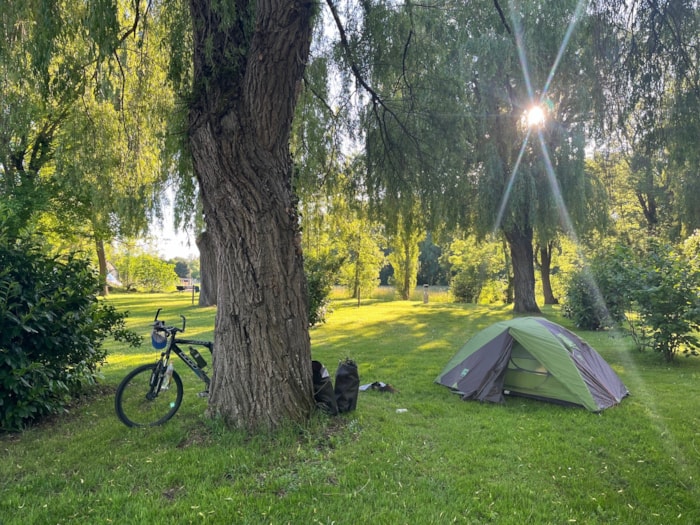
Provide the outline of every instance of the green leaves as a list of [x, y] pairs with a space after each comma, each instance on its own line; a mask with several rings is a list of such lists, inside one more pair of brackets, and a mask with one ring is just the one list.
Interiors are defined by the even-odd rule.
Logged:
[[592, 261], [590, 270], [577, 272], [571, 279], [567, 291], [566, 311], [579, 327], [590, 329], [605, 328], [617, 323], [626, 323], [639, 349], [650, 348], [662, 354], [666, 361], [672, 361], [678, 354], [697, 355], [700, 348], [700, 342], [695, 334], [700, 330], [700, 273], [693, 260], [670, 245], [652, 239], [641, 249], [636, 252], [621, 245], [602, 251]]
[[[0, 233], [0, 336], [0, 429], [15, 430], [44, 415], [61, 411], [70, 400], [70, 395], [79, 392], [87, 385], [93, 384], [98, 375], [98, 369], [107, 355], [101, 344], [110, 334], [135, 346], [140, 339], [124, 329], [125, 314], [117, 312], [113, 307], [97, 301], [96, 294], [99, 288], [99, 280], [87, 261], [71, 255], [61, 258], [45, 254], [40, 248], [38, 239], [29, 237], [12, 238], [5, 233]], [[5, 221], [0, 214], [0, 226]]]

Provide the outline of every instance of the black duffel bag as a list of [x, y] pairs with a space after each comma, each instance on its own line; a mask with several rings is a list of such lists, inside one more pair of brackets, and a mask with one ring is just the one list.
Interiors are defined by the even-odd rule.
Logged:
[[338, 408], [332, 382], [328, 371], [324, 365], [318, 361], [312, 360], [314, 398], [317, 408], [321, 410], [325, 413], [333, 416], [338, 414]]
[[347, 358], [340, 362], [336, 372], [335, 383], [335, 399], [339, 413], [355, 410], [359, 393], [359, 388], [360, 382], [357, 364], [353, 361]]

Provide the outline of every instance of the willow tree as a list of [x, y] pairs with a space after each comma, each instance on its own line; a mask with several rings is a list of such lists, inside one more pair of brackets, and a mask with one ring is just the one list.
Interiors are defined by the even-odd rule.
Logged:
[[61, 4], [52, 1], [15, 3], [3, 9], [1, 24], [4, 37], [0, 50], [0, 118], [2, 131], [0, 135], [0, 191], [9, 207], [15, 230], [40, 221], [65, 237], [91, 239], [95, 248], [103, 281], [106, 276], [105, 244], [118, 236], [135, 236], [148, 230], [149, 220], [159, 205], [160, 155], [164, 135], [163, 116], [172, 109], [173, 97], [164, 85], [166, 69], [154, 49], [162, 38], [155, 8], [145, 2], [132, 3], [98, 0], [94, 2]]
[[296, 100], [310, 46], [315, 5], [311, 2], [272, 0], [252, 2], [240, 1], [192, 0], [189, 9], [192, 25], [192, 85], [189, 99], [188, 138], [203, 205], [207, 231], [212, 237], [217, 261], [217, 308], [212, 383], [209, 395], [209, 412], [238, 427], [249, 429], [277, 428], [286, 420], [301, 421], [307, 419], [312, 409], [310, 348], [305, 283], [296, 205], [291, 187], [292, 175], [289, 141]]
[[[583, 224], [588, 210], [584, 204], [593, 191], [584, 176], [583, 164], [586, 127], [590, 122], [592, 87], [598, 73], [588, 46], [587, 14], [578, 1], [483, 2], [444, 2], [440, 8], [412, 2], [399, 4], [388, 1], [364, 2], [354, 10], [349, 2], [344, 12], [335, 11], [341, 37], [341, 57], [364, 90], [364, 124], [370, 195], [390, 224], [418, 203], [428, 226], [441, 222], [476, 231], [482, 238], [497, 230], [507, 238], [514, 270], [515, 312], [536, 312], [533, 243], [536, 235], [545, 246], [559, 233]], [[543, 126], [531, 131], [522, 121], [527, 108], [546, 99], [548, 115]], [[345, 30], [339, 20], [354, 17], [353, 31]]]
[[411, 2], [401, 3], [380, 0], [368, 2], [327, 2], [339, 36], [332, 57], [337, 59], [341, 87], [347, 99], [357, 103], [353, 129], [347, 134], [355, 139], [366, 169], [357, 172], [362, 178], [357, 183], [366, 188], [370, 215], [384, 224], [393, 252], [390, 256], [397, 288], [402, 298], [407, 299], [416, 283], [418, 268], [419, 244], [429, 229], [434, 229], [444, 221], [452, 221], [464, 211], [465, 197], [470, 194], [471, 183], [465, 175], [473, 155], [468, 140], [474, 122], [466, 109], [468, 93], [460, 71], [471, 67], [461, 50], [468, 35], [454, 26], [454, 10], [464, 9], [449, 1], [437, 8]]
[[[475, 141], [477, 159], [471, 174], [476, 185], [474, 225], [481, 234], [500, 230], [508, 242], [514, 273], [514, 312], [539, 312], [534, 293], [533, 243], [536, 235], [543, 246], [560, 232], [573, 233], [576, 228], [585, 225], [589, 212], [587, 201], [595, 194], [584, 172], [586, 130], [591, 121], [597, 72], [594, 57], [589, 51], [590, 19], [577, 1], [533, 2], [511, 3], [485, 2], [474, 5], [476, 13], [464, 19], [464, 30], [473, 35], [464, 50], [473, 58], [469, 82], [472, 93], [472, 109], [480, 115]], [[544, 113], [527, 114], [534, 106]]]
[[688, 0], [661, 2], [655, 0], [601, 1], [598, 8], [609, 22], [614, 43], [608, 47], [615, 52], [609, 54], [611, 72], [608, 93], [614, 126], [622, 135], [615, 151], [624, 151], [630, 169], [636, 201], [645, 218], [648, 231], [674, 239], [686, 236], [700, 226], [700, 210], [695, 199], [700, 189], [698, 137], [700, 133], [700, 50], [697, 36], [700, 29], [700, 7], [696, 1]]
[[416, 286], [419, 267], [420, 244], [426, 237], [424, 222], [421, 218], [417, 208], [406, 214], [399, 216], [395, 228], [395, 232], [390, 239], [390, 246], [392, 250], [387, 259], [394, 269], [394, 285], [402, 300], [408, 300]]

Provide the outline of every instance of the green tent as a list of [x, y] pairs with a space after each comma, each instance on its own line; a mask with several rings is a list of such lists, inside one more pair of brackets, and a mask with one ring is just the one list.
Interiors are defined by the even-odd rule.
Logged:
[[560, 325], [539, 317], [524, 317], [497, 323], [483, 330], [470, 339], [450, 361], [435, 381], [461, 394], [462, 398], [503, 403], [505, 394], [519, 395], [559, 403], [579, 405], [593, 411], [599, 411], [619, 403], [629, 392], [612, 369], [595, 350], [575, 334]]

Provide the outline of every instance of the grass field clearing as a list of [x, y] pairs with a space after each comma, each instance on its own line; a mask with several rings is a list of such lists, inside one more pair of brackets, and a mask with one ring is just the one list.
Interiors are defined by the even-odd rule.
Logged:
[[[335, 298], [327, 323], [311, 331], [313, 357], [324, 363], [333, 375], [339, 360], [349, 357], [358, 362], [362, 383], [381, 381], [394, 385], [399, 393], [362, 392], [355, 412], [335, 418], [317, 416], [306, 428], [292, 426], [273, 435], [250, 436], [227, 430], [204, 417], [206, 402], [196, 397], [199, 386], [191, 372], [180, 367], [186, 390], [182, 408], [170, 423], [154, 429], [128, 429], [114, 416], [113, 391], [128, 370], [157, 356], [147, 340], [140, 349], [125, 349], [112, 343], [100, 397], [77, 404], [69, 413], [21, 433], [0, 435], [0, 524], [108, 523], [389, 524], [497, 523], [502, 524], [693, 524], [700, 523], [700, 413], [698, 409], [700, 360], [680, 358], [675, 364], [663, 363], [660, 355], [632, 352], [628, 339], [606, 333], [578, 332], [610, 363], [632, 393], [620, 406], [598, 413], [513, 397], [501, 406], [465, 402], [432, 381], [460, 346], [479, 329], [510, 316], [510, 308], [447, 304], [431, 296], [431, 301], [389, 301], [387, 297], [364, 301], [360, 309], [352, 299]], [[129, 326], [147, 337], [156, 308], [163, 307], [162, 318], [177, 324], [180, 313], [187, 316], [187, 337], [212, 338], [215, 309], [192, 307], [190, 295], [176, 294], [114, 295], [109, 302], [130, 311]], [[546, 309], [545, 316], [572, 329], [555, 309]]]

